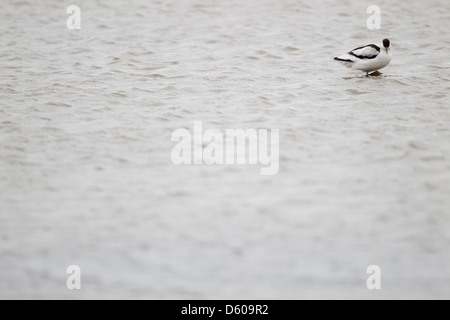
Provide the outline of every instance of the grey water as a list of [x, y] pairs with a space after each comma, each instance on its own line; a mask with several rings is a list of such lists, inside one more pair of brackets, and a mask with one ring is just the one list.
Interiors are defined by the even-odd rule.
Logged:
[[[69, 30], [66, 25], [68, 4], [53, 1], [3, 0], [0, 8], [0, 299], [316, 299], [415, 299], [450, 299], [450, 116], [448, 95], [450, 88], [450, 2], [441, 0], [419, 1], [381, 1], [381, 30], [367, 29], [367, 3], [359, 1], [225, 0], [142, 1], [138, 0], [76, 0], [81, 9], [81, 30]], [[180, 127], [192, 130], [195, 121], [202, 121], [205, 128], [263, 128], [280, 130], [280, 169], [276, 176], [261, 176], [256, 166], [176, 166], [171, 162], [172, 132]], [[362, 45], [381, 42], [383, 38], [391, 39], [393, 59], [380, 76], [367, 78], [334, 62], [333, 57]], [[82, 271], [82, 291], [69, 291], [66, 286], [68, 265], [79, 265]], [[368, 290], [366, 269], [373, 264], [382, 269], [382, 290]]]

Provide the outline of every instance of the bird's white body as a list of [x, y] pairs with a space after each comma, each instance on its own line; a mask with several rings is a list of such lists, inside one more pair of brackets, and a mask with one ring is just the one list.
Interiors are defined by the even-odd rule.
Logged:
[[391, 61], [391, 48], [389, 40], [385, 39], [383, 42], [383, 46], [379, 47], [373, 44], [358, 48], [355, 49], [334, 59], [340, 62], [347, 67], [356, 70], [360, 70], [367, 73], [379, 70], [387, 66]]

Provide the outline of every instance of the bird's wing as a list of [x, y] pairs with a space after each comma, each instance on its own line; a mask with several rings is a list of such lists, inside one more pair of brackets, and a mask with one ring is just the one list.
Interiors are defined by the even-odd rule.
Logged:
[[377, 46], [372, 44], [373, 45], [370, 45], [354, 49], [349, 54], [356, 57], [360, 59], [372, 59], [376, 58], [379, 54], [381, 49]]

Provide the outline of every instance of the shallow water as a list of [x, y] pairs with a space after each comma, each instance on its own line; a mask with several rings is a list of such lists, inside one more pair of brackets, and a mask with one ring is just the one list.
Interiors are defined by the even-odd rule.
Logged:
[[[367, 4], [354, 1], [322, 1], [318, 3], [289, 0], [214, 1], [210, 0], [156, 1], [121, 0], [77, 1], [82, 10], [82, 30], [73, 32], [66, 28], [66, 6], [52, 1], [2, 1], [0, 12], [0, 252], [0, 298], [192, 298], [207, 299], [392, 298], [450, 298], [450, 173], [449, 88], [450, 3], [446, 1], [382, 1], [382, 30], [367, 30]], [[180, 127], [192, 130], [194, 121], [203, 121], [204, 127], [222, 130], [229, 128], [280, 128], [280, 173], [275, 176], [260, 176], [257, 166], [174, 166], [171, 161], [171, 133]], [[334, 62], [333, 57], [356, 47], [387, 38], [392, 39], [393, 60], [380, 76], [367, 78]], [[82, 291], [67, 291], [65, 267], [75, 264], [82, 267]], [[368, 291], [366, 269], [370, 264], [382, 267], [382, 291]]]

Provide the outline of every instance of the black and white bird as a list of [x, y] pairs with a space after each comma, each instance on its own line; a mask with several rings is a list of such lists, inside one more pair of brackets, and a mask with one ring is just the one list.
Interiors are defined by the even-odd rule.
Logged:
[[370, 72], [377, 71], [387, 66], [391, 61], [391, 44], [389, 39], [384, 39], [383, 41], [382, 48], [376, 45], [372, 44], [365, 46], [357, 48], [341, 56], [333, 58], [335, 60], [340, 62], [344, 65], [349, 68], [366, 72], [366, 76], [368, 76]]

